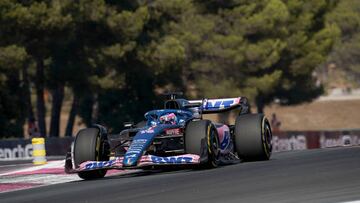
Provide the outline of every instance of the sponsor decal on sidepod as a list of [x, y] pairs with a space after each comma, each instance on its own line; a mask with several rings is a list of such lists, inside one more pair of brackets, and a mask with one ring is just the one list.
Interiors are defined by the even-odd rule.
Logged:
[[178, 128], [174, 129], [169, 129], [165, 130], [166, 134], [169, 135], [176, 135], [180, 134], [180, 129]]

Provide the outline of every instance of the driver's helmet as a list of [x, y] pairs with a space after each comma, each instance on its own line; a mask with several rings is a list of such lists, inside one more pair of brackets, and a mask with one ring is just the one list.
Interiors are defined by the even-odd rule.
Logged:
[[175, 114], [173, 113], [168, 113], [170, 114], [166, 114], [162, 116], [159, 118], [159, 122], [162, 124], [177, 124], [177, 118]]

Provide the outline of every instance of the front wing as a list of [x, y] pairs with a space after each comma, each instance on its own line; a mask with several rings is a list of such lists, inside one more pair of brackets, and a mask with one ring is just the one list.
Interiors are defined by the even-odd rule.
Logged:
[[182, 155], [165, 157], [161, 157], [152, 155], [143, 155], [137, 165], [133, 167], [124, 167], [123, 165], [124, 157], [116, 157], [107, 161], [88, 161], [81, 163], [78, 168], [72, 168], [72, 166], [68, 166], [71, 164], [65, 164], [65, 171], [68, 173], [75, 173], [83, 171], [87, 171], [103, 169], [129, 169], [140, 168], [148, 166], [171, 165], [183, 165], [200, 164], [200, 156], [193, 154], [186, 154]]

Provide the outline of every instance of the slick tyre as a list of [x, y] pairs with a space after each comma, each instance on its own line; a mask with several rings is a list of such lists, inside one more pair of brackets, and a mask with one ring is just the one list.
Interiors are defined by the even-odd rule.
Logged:
[[[106, 150], [104, 146], [105, 139], [100, 136], [99, 129], [95, 128], [87, 128], [79, 131], [75, 139], [74, 146], [74, 159], [75, 167], [79, 167], [80, 164], [86, 161], [106, 161], [110, 159], [105, 151]], [[87, 171], [79, 172], [78, 175], [81, 179], [88, 180], [95, 179], [104, 177], [107, 171], [104, 169], [100, 170]]]
[[205, 163], [201, 163], [201, 166], [207, 168], [214, 168], [218, 166], [219, 162], [220, 150], [220, 146], [216, 128], [214, 126], [209, 120], [201, 120], [197, 121], [190, 121], [187, 126], [185, 133], [185, 152], [191, 154], [198, 154], [201, 158], [207, 155], [207, 160]]
[[234, 137], [235, 141], [235, 145], [237, 153], [240, 159], [247, 161], [269, 160], [271, 155], [272, 149], [272, 142], [271, 144], [272, 134], [270, 124], [263, 114], [245, 114], [237, 117], [235, 125]]

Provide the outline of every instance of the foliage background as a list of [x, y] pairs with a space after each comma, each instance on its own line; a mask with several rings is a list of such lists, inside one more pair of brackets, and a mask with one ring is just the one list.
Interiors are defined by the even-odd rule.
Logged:
[[[124, 121], [140, 121], [145, 111], [162, 106], [160, 94], [167, 91], [183, 91], [187, 98], [247, 96], [256, 106], [259, 112], [263, 112], [264, 107], [276, 100], [285, 105], [310, 101], [323, 93], [323, 86], [317, 82], [313, 72], [322, 64], [335, 61], [357, 81], [360, 76], [358, 55], [360, 47], [360, 8], [356, 0], [319, 0], [315, 1], [293, 0], [126, 0], [119, 1], [109, 0], [1, 0], [0, 5], [0, 99], [0, 136], [23, 136], [23, 126], [25, 122], [34, 122], [38, 124], [41, 136], [59, 136], [59, 123], [65, 97], [71, 98], [71, 106], [65, 134], [71, 137], [76, 116], [80, 116], [85, 124], [100, 123], [106, 125], [113, 131], [120, 130]], [[46, 114], [51, 116], [50, 124], [46, 124]], [[47, 108], [47, 97], [49, 93], [50, 103]]]

